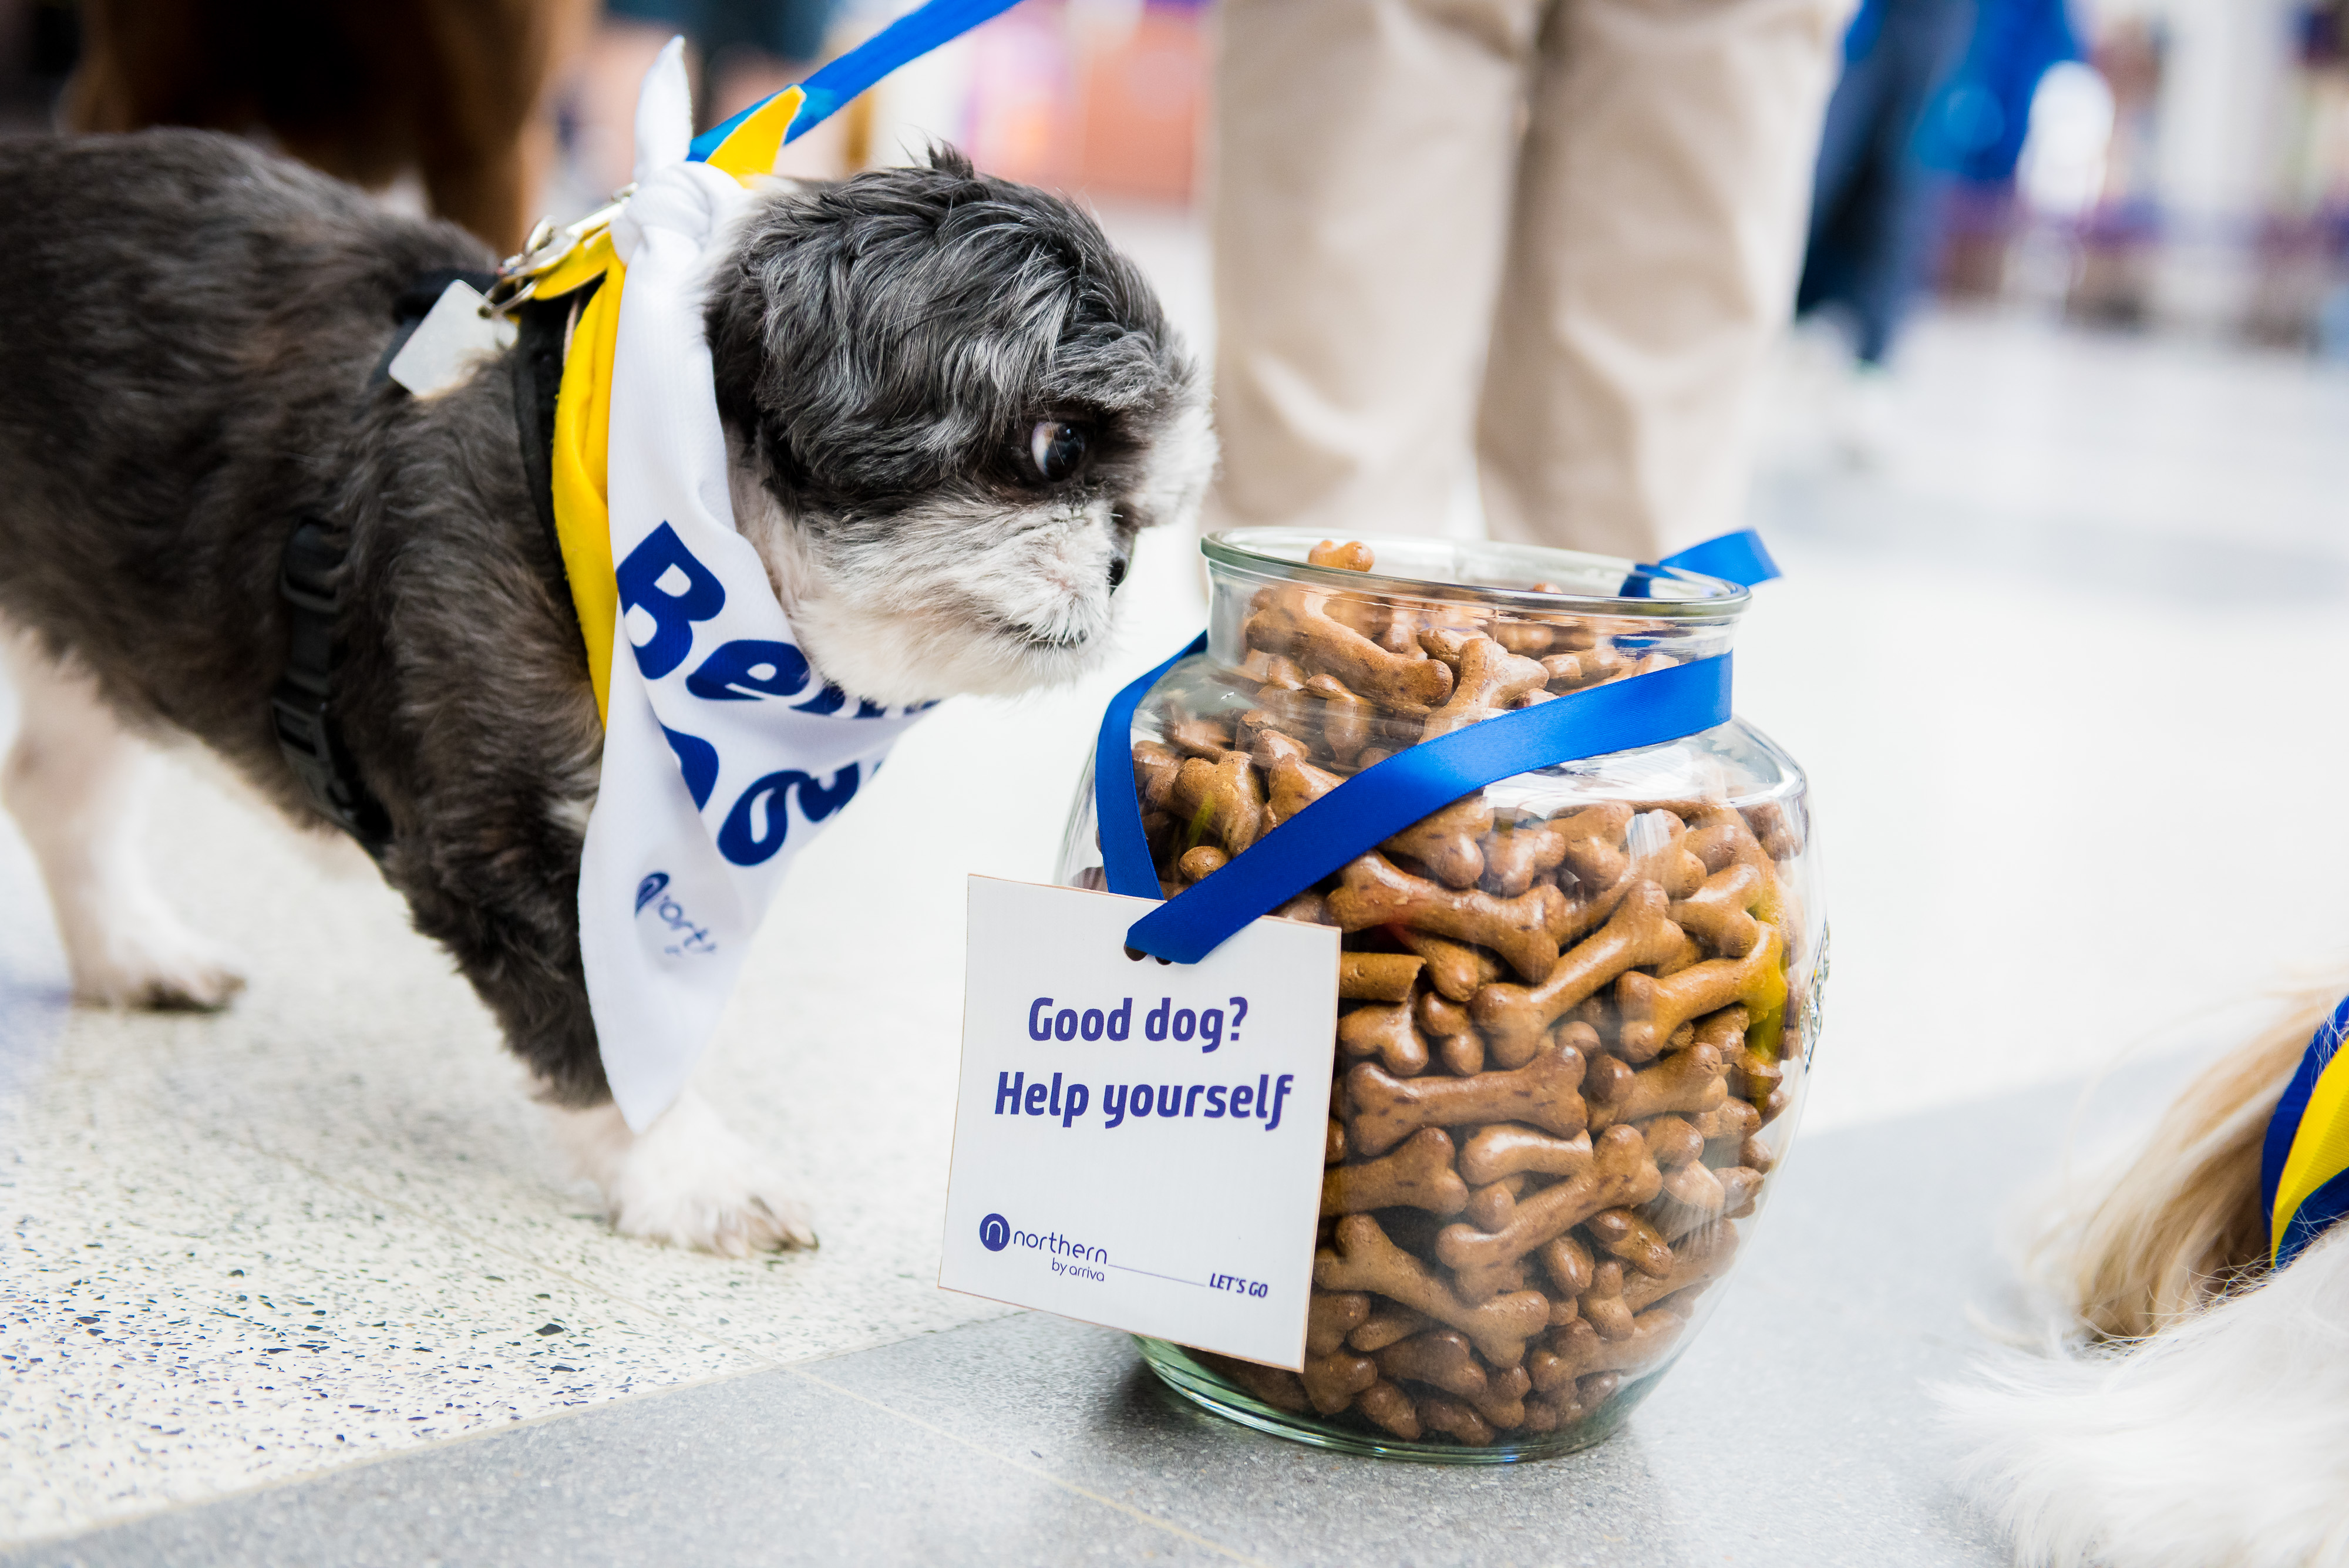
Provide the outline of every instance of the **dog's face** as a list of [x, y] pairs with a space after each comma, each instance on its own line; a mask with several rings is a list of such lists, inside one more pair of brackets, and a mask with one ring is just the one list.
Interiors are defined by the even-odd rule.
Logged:
[[737, 522], [764, 556], [811, 659], [843, 689], [882, 702], [911, 702], [959, 692], [1008, 692], [1068, 680], [1094, 667], [1106, 651], [1113, 600], [1140, 529], [1192, 516], [1215, 462], [1203, 385], [1143, 279], [1081, 210], [1043, 192], [977, 175], [960, 156], [939, 151], [927, 168], [873, 171], [836, 184], [785, 187], [761, 198], [713, 280], [707, 317], [719, 407], [735, 450]]

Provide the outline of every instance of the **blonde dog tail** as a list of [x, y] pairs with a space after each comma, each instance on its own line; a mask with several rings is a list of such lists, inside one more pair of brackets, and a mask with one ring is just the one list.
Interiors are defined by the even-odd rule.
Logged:
[[2349, 1564], [2349, 1316], [2337, 1304], [2349, 1293], [2349, 1234], [2323, 1239], [2281, 1275], [2267, 1274], [2267, 1220], [2261, 1208], [2261, 1159], [2268, 1118], [2339, 992], [2297, 998], [2288, 1015], [2207, 1073], [2167, 1111], [2146, 1146], [2107, 1179], [2062, 1195], [2025, 1239], [2025, 1272], [2046, 1309], [2046, 1344], [1995, 1352], [1968, 1383], [1935, 1391], [1964, 1449], [1959, 1479], [2010, 1533], [2019, 1563], [2125, 1568], [2286, 1568], [2307, 1563]]
[[2053, 1303], [2091, 1333], [2108, 1339], [2135, 1340], [2149, 1336], [2255, 1278], [2266, 1263], [2268, 1220], [2261, 1207], [2261, 1164], [2267, 1123], [2313, 1033], [2337, 1002], [2339, 992], [2302, 996], [2275, 1027], [2238, 1049], [2185, 1092], [2167, 1111], [2146, 1146], [2100, 1194], [2092, 1190], [2056, 1205], [2051, 1221], [2027, 1245], [2026, 1272]]

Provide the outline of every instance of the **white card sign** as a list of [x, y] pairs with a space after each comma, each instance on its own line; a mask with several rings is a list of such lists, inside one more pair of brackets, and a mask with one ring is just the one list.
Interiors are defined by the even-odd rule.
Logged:
[[1268, 918], [1253, 923], [1194, 966], [1129, 955], [1124, 934], [1154, 901], [976, 877], [970, 878], [966, 1016], [940, 1286], [1274, 1366], [1300, 1369], [1321, 1183], [1335, 1015], [1339, 933], [1333, 929]]

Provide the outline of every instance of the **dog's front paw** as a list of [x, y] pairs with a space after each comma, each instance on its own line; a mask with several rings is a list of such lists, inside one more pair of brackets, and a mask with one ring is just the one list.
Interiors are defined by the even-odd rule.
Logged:
[[123, 920], [67, 947], [75, 999], [96, 1005], [160, 1010], [216, 1011], [225, 1007], [246, 983], [225, 952], [166, 917], [138, 921]]
[[788, 1194], [786, 1181], [763, 1156], [723, 1123], [704, 1101], [688, 1090], [642, 1135], [631, 1134], [615, 1106], [554, 1113], [556, 1132], [582, 1169], [603, 1191], [613, 1225], [621, 1234], [740, 1258], [754, 1252], [817, 1245], [807, 1206]]

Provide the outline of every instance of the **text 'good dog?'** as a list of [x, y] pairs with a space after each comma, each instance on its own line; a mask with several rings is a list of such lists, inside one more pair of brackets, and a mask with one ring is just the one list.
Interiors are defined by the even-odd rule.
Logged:
[[[1133, 998], [1124, 997], [1115, 1008], [1058, 1006], [1053, 996], [1039, 996], [1030, 1005], [1027, 1023], [1028, 1038], [1036, 1041], [1125, 1042], [1131, 1035]], [[1232, 996], [1226, 1008], [1174, 1008], [1172, 997], [1164, 997], [1143, 1017], [1143, 1036], [1145, 1041], [1188, 1043], [1195, 1038], [1203, 1054], [1214, 1053], [1227, 1039], [1236, 1044], [1249, 1005], [1246, 996]]]

